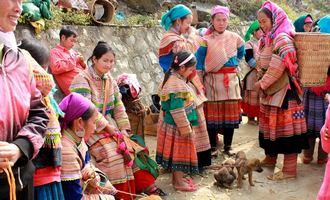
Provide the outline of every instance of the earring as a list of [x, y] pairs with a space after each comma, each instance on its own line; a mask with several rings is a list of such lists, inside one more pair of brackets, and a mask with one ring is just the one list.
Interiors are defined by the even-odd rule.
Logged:
[[81, 130], [77, 130], [76, 133], [77, 136], [81, 138], [84, 137], [85, 133], [85, 132], [82, 128]]

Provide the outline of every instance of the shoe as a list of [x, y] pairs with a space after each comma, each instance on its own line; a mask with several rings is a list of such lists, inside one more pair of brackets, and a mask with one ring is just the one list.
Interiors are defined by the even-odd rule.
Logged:
[[274, 173], [273, 175], [267, 176], [267, 179], [275, 181], [278, 181], [290, 179], [295, 179], [296, 177], [296, 175], [291, 175], [285, 174], [281, 171]]
[[310, 164], [312, 162], [313, 158], [302, 157], [304, 158], [302, 160], [303, 164]]
[[230, 157], [237, 155], [236, 154], [232, 149], [230, 146], [229, 147], [225, 147], [224, 150], [224, 154], [226, 154]]
[[319, 159], [317, 160], [317, 164], [322, 165], [327, 163], [328, 162], [328, 158], [324, 159]]
[[167, 193], [166, 193], [161, 189], [155, 186], [156, 187], [147, 193], [149, 195], [155, 195], [163, 197], [161, 196], [167, 196]]

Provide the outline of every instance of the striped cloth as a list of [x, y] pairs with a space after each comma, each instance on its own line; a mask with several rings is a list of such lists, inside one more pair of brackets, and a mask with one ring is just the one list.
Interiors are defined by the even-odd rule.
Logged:
[[258, 117], [259, 115], [259, 109], [260, 111], [259, 102], [259, 92], [258, 92], [251, 90], [246, 90], [244, 93], [244, 97], [242, 103], [242, 107], [243, 113], [244, 113], [250, 118], [254, 117]]
[[[70, 91], [78, 93], [91, 100], [98, 110], [99, 114], [96, 124], [96, 130], [98, 133], [102, 131], [108, 123], [109, 123], [117, 127], [121, 130], [129, 130], [130, 126], [128, 117], [125, 111], [125, 108], [121, 99], [121, 94], [115, 81], [109, 73], [105, 74], [102, 78], [97, 75], [94, 69], [90, 66], [85, 71], [81, 71], [74, 79], [70, 87]], [[104, 88], [107, 80], [109, 84], [109, 90], [107, 91], [109, 95], [106, 107], [105, 116], [102, 116], [102, 112], [104, 103], [104, 97], [105, 93]], [[92, 145], [99, 140], [105, 137], [103, 134], [93, 134], [89, 139], [87, 144]]]
[[312, 137], [319, 137], [320, 135], [320, 131], [325, 121], [325, 114], [328, 107], [328, 102], [324, 100], [323, 96], [318, 96], [311, 91], [310, 89], [305, 89], [304, 94], [304, 101], [303, 99], [304, 105], [304, 109], [306, 120], [307, 125], [308, 135]]
[[238, 128], [241, 121], [241, 114], [240, 101], [238, 100], [228, 100], [224, 101], [210, 101], [206, 102], [204, 107], [205, 111], [205, 114], [208, 128], [218, 130], [222, 128]]
[[307, 130], [304, 113], [304, 108], [302, 104], [298, 104], [295, 100], [288, 100], [288, 109], [284, 109], [273, 106], [264, 105], [262, 104], [260, 108], [260, 114], [259, 118], [260, 122], [259, 127], [259, 141], [260, 145], [265, 151], [266, 155], [288, 154], [295, 153], [300, 153], [302, 149], [308, 148], [307, 133], [306, 135]]

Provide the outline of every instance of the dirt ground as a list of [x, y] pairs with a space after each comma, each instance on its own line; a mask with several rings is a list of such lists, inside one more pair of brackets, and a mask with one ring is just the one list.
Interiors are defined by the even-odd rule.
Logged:
[[[171, 178], [170, 174], [161, 174], [157, 180], [157, 185], [165, 191], [169, 195], [163, 199], [170, 200], [251, 200], [315, 200], [322, 182], [325, 166], [320, 166], [315, 162], [316, 156], [316, 152], [314, 155], [314, 161], [310, 164], [306, 165], [301, 162], [300, 155], [298, 159], [298, 175], [297, 179], [293, 180], [275, 182], [267, 179], [266, 176], [271, 175], [274, 170], [277, 171], [281, 169], [283, 160], [283, 156], [279, 156], [275, 169], [272, 168], [264, 168], [264, 170], [261, 174], [256, 172], [252, 175], [256, 186], [250, 187], [247, 180], [243, 181], [243, 185], [242, 189], [237, 189], [235, 180], [234, 189], [222, 189], [214, 186], [213, 170], [208, 170], [201, 175], [195, 175], [193, 178], [198, 185], [198, 190], [195, 192], [179, 192], [174, 190], [171, 184]], [[235, 130], [233, 148], [236, 151], [242, 150], [246, 152], [248, 158], [257, 158], [262, 159], [264, 156], [263, 150], [258, 146], [258, 126], [246, 124], [246, 120], [243, 116], [243, 121], [238, 130]], [[156, 137], [152, 136], [146, 136], [146, 141], [151, 152], [151, 156], [155, 158], [156, 141]], [[212, 164], [220, 164], [225, 158], [220, 152], [218, 158], [212, 160]]]

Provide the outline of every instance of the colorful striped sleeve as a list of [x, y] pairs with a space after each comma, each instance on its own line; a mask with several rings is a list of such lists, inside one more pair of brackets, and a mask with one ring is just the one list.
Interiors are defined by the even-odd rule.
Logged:
[[243, 56], [244, 58], [245, 52], [245, 45], [244, 44], [238, 48], [237, 51], [237, 58], [240, 60], [242, 60]]
[[90, 100], [91, 100], [91, 87], [86, 77], [81, 73], [79, 73], [73, 80], [70, 86], [70, 91], [78, 93], [82, 95]]
[[207, 50], [207, 46], [206, 41], [203, 41], [200, 45], [200, 46], [195, 54], [197, 61], [196, 69], [198, 70], [205, 71], [205, 61]]

